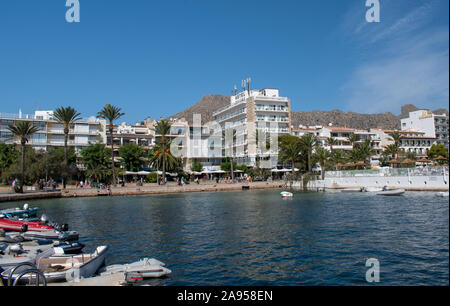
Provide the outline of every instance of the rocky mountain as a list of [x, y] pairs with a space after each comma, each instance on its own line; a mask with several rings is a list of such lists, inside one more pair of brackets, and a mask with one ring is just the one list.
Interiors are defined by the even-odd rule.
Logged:
[[400, 129], [400, 119], [391, 113], [371, 114], [363, 114], [351, 112], [345, 112], [338, 110], [333, 110], [331, 111], [322, 111], [300, 112], [292, 112], [292, 126], [297, 127], [300, 125], [309, 126], [313, 126], [317, 125], [322, 126], [326, 126], [331, 123], [334, 126], [345, 126], [350, 128], [365, 129], [375, 128], [396, 129]]
[[[297, 127], [300, 125], [308, 126], [319, 125], [325, 126], [331, 123], [335, 126], [346, 126], [350, 128], [365, 129], [373, 128], [400, 129], [400, 119], [408, 117], [408, 113], [420, 109], [410, 103], [401, 107], [401, 114], [397, 116], [389, 112], [376, 114], [363, 114], [351, 112], [345, 112], [338, 110], [326, 111], [292, 112], [292, 126]], [[216, 95], [205, 95], [201, 100], [191, 107], [182, 112], [170, 117], [176, 119], [184, 118], [191, 124], [193, 120], [193, 114], [202, 114], [202, 124], [213, 120], [212, 113], [217, 110], [229, 104], [230, 96]], [[435, 114], [450, 113], [445, 108], [433, 111]]]
[[214, 120], [213, 116], [213, 112], [223, 107], [224, 107], [230, 103], [230, 97], [221, 95], [205, 95], [199, 102], [185, 110], [170, 117], [176, 119], [185, 118], [191, 125], [193, 121], [193, 114], [201, 114], [202, 118], [202, 123], [206, 123]]

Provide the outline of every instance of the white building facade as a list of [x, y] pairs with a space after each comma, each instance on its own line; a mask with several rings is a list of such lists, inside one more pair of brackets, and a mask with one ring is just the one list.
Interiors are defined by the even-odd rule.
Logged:
[[[224, 157], [233, 157], [237, 164], [244, 164], [252, 167], [256, 165], [257, 159], [267, 160], [267, 165], [265, 162], [263, 168], [269, 168], [273, 167], [277, 160], [278, 149], [274, 145], [278, 136], [291, 133], [291, 116], [290, 99], [286, 97], [280, 97], [278, 89], [272, 89], [252, 90], [248, 89], [231, 96], [229, 105], [213, 113], [214, 119], [220, 126], [223, 131], [233, 130], [234, 132], [232, 143], [223, 143], [223, 147]], [[257, 130], [263, 134], [267, 135], [271, 142], [271, 147], [268, 151], [260, 145], [266, 141], [257, 138]]]
[[448, 151], [449, 147], [449, 117], [445, 114], [435, 114], [430, 111], [426, 110], [417, 110], [419, 111], [410, 112], [409, 117], [401, 120], [401, 129], [404, 131], [416, 131], [423, 132], [425, 137], [434, 138], [435, 140], [434, 144], [441, 144], [445, 146]]
[[[12, 133], [8, 130], [8, 126], [13, 125], [20, 121], [30, 121], [35, 126], [39, 127], [39, 131], [32, 135], [28, 141], [27, 145], [32, 147], [36, 150], [42, 150], [47, 151], [54, 147], [64, 147], [64, 125], [58, 122], [53, 119], [53, 111], [37, 111], [32, 115], [26, 115], [19, 112], [19, 114], [10, 114], [0, 113], [0, 141], [7, 144], [18, 143], [18, 140], [13, 139]], [[93, 117], [77, 121], [71, 125], [69, 132], [68, 146], [74, 148], [76, 153], [91, 144], [106, 142], [106, 122]]]

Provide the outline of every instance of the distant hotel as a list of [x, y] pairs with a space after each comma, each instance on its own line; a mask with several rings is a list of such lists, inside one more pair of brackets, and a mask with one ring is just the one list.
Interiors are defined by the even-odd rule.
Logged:
[[264, 158], [268, 158], [269, 153], [262, 152], [257, 146], [256, 136], [257, 130], [263, 131], [267, 133], [276, 133], [279, 135], [290, 134], [291, 130], [291, 116], [290, 99], [286, 97], [280, 97], [278, 89], [272, 89], [252, 90], [249, 88], [239, 93], [235, 92], [235, 94], [231, 96], [229, 105], [213, 113], [215, 121], [221, 126], [222, 130], [232, 129], [236, 129], [236, 139], [233, 143], [233, 151], [237, 152], [235, 156], [232, 154], [237, 164], [244, 164], [248, 166], [255, 166], [257, 156]]
[[[18, 143], [13, 137], [12, 133], [8, 130], [8, 126], [13, 125], [19, 121], [31, 121], [33, 125], [39, 127], [39, 131], [32, 136], [27, 145], [32, 146], [34, 149], [47, 151], [52, 148], [57, 147], [64, 147], [64, 128], [63, 124], [59, 123], [52, 119], [53, 111], [35, 111], [34, 115], [28, 115], [22, 114], [19, 110], [19, 114], [10, 114], [0, 113], [0, 142], [9, 144]], [[90, 144], [101, 143], [106, 143], [106, 122], [93, 117], [87, 119], [83, 119], [72, 124], [70, 128], [68, 146], [74, 148], [77, 153]]]
[[430, 111], [426, 110], [417, 110], [419, 111], [410, 112], [409, 117], [401, 120], [401, 129], [404, 131], [410, 131], [410, 130], [423, 132], [423, 136], [429, 138], [435, 139], [435, 144], [441, 144], [445, 146], [448, 151], [449, 147], [449, 117], [445, 114], [434, 114]]

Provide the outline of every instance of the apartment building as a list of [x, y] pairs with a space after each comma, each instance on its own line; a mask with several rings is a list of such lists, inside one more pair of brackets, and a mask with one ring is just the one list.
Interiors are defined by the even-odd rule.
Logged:
[[356, 139], [355, 146], [363, 143], [366, 139], [370, 139], [374, 153], [371, 158], [371, 164], [375, 166], [379, 164], [379, 160], [382, 152], [381, 139], [378, 134], [370, 130], [363, 130], [344, 127], [335, 127], [330, 125], [325, 127], [321, 126], [299, 126], [299, 128], [292, 128], [292, 135], [299, 137], [302, 137], [306, 134], [311, 134], [316, 137], [321, 147], [331, 151], [331, 147], [327, 141], [329, 138], [333, 138], [336, 142], [333, 146], [333, 150], [351, 151], [354, 147], [349, 138], [352, 134], [356, 135]]
[[291, 133], [291, 116], [290, 99], [286, 97], [280, 97], [278, 89], [272, 89], [252, 90], [249, 88], [239, 93], [236, 92], [231, 96], [229, 105], [213, 113], [214, 120], [219, 124], [223, 131], [230, 130], [234, 130], [235, 134], [232, 143], [223, 143], [223, 156], [232, 156], [238, 164], [245, 164], [248, 166], [255, 166], [257, 158], [269, 159], [276, 163], [278, 152], [261, 150], [257, 144], [257, 129], [269, 134], [278, 136]]
[[[136, 123], [131, 125], [124, 123], [118, 125], [114, 125], [113, 132], [113, 140], [114, 146], [115, 156], [119, 156], [118, 152], [118, 148], [126, 144], [133, 143], [145, 148], [146, 149], [150, 149], [153, 145], [155, 141], [155, 134], [153, 128], [154, 122], [149, 117], [145, 121]], [[106, 142], [107, 146], [111, 148], [111, 137], [108, 130], [106, 136]]]
[[[39, 127], [39, 131], [31, 136], [27, 144], [37, 150], [48, 150], [54, 147], [64, 147], [64, 125], [53, 120], [53, 111], [36, 111], [32, 115], [22, 114], [19, 110], [19, 114], [12, 114], [0, 113], [0, 141], [9, 144], [14, 143], [18, 143], [18, 140], [14, 140], [12, 133], [8, 130], [8, 126], [13, 125], [17, 122], [22, 121], [31, 121], [33, 125]], [[80, 120], [72, 124], [70, 128], [69, 135], [68, 146], [74, 148], [76, 153], [91, 144], [106, 142], [106, 121], [98, 119], [94, 117]]]
[[[417, 131], [413, 131], [399, 130], [401, 137], [399, 144], [401, 149], [407, 152], [412, 152], [421, 157], [426, 156], [428, 151], [435, 142], [436, 140], [435, 138], [427, 136], [425, 132]], [[390, 135], [396, 130], [376, 129], [372, 129], [371, 131], [377, 134], [380, 139], [380, 144], [383, 149], [392, 144], [394, 144], [394, 141]]]
[[424, 132], [424, 137], [429, 137], [430, 139], [434, 139], [434, 144], [441, 144], [445, 146], [448, 151], [449, 147], [449, 117], [445, 114], [434, 114], [433, 112], [426, 110], [417, 110], [419, 111], [410, 112], [408, 118], [401, 119], [401, 131], [415, 131]]

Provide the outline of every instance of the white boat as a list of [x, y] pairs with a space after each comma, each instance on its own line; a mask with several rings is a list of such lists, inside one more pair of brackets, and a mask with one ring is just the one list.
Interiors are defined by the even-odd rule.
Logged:
[[[94, 252], [90, 254], [66, 255], [61, 248], [54, 248], [41, 253], [36, 257], [35, 262], [36, 268], [40, 270], [45, 275], [47, 282], [76, 281], [77, 279], [88, 278], [93, 276], [105, 262], [106, 251], [108, 250], [108, 246], [98, 246]], [[13, 279], [26, 269], [26, 267], [19, 267], [11, 279]], [[2, 278], [7, 279], [11, 270], [7, 270], [2, 273]], [[26, 275], [22, 278], [25, 280], [35, 276]]]
[[390, 196], [397, 196], [402, 195], [406, 192], [405, 191], [404, 189], [395, 189], [393, 190], [384, 190], [380, 192], [377, 193], [377, 195]]
[[7, 270], [16, 266], [20, 264], [26, 263], [33, 264], [35, 259], [36, 255], [27, 254], [24, 256], [17, 256], [14, 253], [10, 254], [11, 250], [8, 245], [4, 244], [0, 246], [0, 272]]
[[436, 196], [441, 197], [449, 197], [449, 192], [440, 192], [436, 194]]
[[282, 197], [286, 198], [289, 197], [293, 197], [293, 193], [285, 191], [284, 191], [280, 193]]
[[345, 188], [347, 189], [342, 189], [341, 192], [362, 192], [363, 190], [363, 188]]
[[383, 191], [383, 188], [377, 187], [364, 187], [363, 192], [379, 192]]
[[111, 265], [106, 267], [99, 271], [99, 276], [105, 276], [114, 274], [121, 273], [129, 274], [129, 278], [134, 280], [138, 280], [148, 278], [154, 278], [163, 276], [171, 273], [171, 270], [164, 267], [165, 264], [155, 259], [151, 258], [144, 258], [136, 262], [130, 264], [116, 265]]

